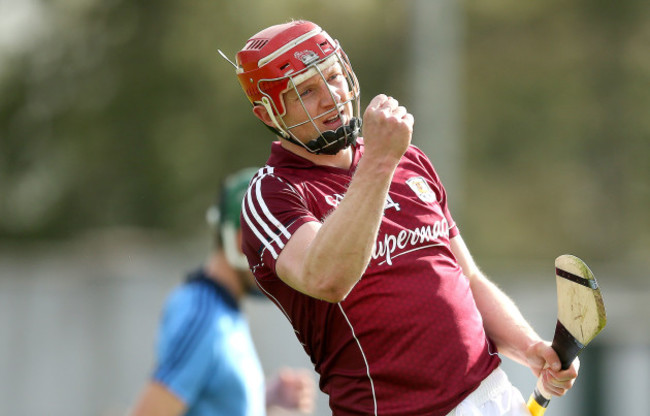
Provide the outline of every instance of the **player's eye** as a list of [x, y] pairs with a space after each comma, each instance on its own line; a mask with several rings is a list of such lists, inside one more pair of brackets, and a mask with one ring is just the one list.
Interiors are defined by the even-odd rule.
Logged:
[[343, 75], [340, 73], [333, 73], [333, 75], [332, 73], [328, 79], [328, 82], [331, 82], [336, 80]]

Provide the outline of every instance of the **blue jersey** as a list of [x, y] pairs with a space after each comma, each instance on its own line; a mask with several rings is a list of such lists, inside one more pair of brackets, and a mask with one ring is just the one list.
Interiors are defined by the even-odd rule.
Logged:
[[153, 376], [154, 380], [165, 386], [186, 404], [188, 409], [186, 416], [259, 416], [265, 414], [265, 390], [262, 369], [251, 338], [248, 324], [235, 299], [223, 287], [197, 270], [189, 276], [187, 281], [172, 292], [166, 302], [159, 330], [157, 349], [157, 363]]

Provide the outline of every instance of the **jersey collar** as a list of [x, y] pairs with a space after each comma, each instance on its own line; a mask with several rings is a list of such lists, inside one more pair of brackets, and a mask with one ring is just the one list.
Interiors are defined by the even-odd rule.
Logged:
[[[272, 142], [271, 154], [267, 162], [267, 165], [275, 167], [292, 168], [302, 169], [307, 168], [312, 168], [316, 167], [330, 170], [340, 171], [340, 169], [332, 167], [317, 165], [310, 161], [284, 148], [279, 141]], [[355, 146], [353, 146], [353, 161], [349, 171], [353, 173], [363, 153], [364, 147], [362, 138], [358, 138]]]
[[213, 289], [215, 293], [223, 299], [225, 303], [235, 310], [239, 310], [239, 303], [227, 289], [217, 281], [209, 277], [202, 268], [200, 268], [190, 273], [187, 277], [187, 283], [194, 282], [207, 286]]

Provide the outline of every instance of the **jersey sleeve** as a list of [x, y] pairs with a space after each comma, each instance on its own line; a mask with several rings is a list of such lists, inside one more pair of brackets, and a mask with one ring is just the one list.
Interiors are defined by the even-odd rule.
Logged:
[[172, 293], [165, 306], [159, 329], [157, 348], [157, 360], [152, 379], [163, 385], [172, 392], [188, 406], [194, 401], [204, 387], [210, 372], [214, 370], [211, 360], [215, 334], [210, 318], [214, 307], [208, 297], [208, 293], [193, 293], [188, 290], [181, 289]]
[[410, 147], [415, 153], [416, 158], [420, 164], [426, 171], [429, 175], [438, 199], [439, 204], [449, 225], [449, 237], [452, 238], [458, 235], [459, 233], [458, 227], [453, 219], [449, 209], [446, 191], [435, 169], [430, 160], [420, 149], [413, 145]]
[[294, 232], [305, 223], [319, 220], [310, 211], [305, 200], [296, 187], [274, 173], [273, 168], [265, 167], [253, 179], [245, 196], [242, 205], [241, 221], [243, 236], [242, 247], [252, 269], [258, 278], [263, 278], [262, 269], [274, 274], [277, 258]]

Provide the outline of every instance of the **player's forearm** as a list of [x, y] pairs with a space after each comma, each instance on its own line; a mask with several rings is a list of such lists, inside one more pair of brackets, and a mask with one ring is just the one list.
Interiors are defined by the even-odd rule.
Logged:
[[387, 194], [397, 162], [392, 160], [384, 162], [362, 158], [343, 200], [325, 221], [308, 248], [302, 270], [304, 279], [311, 284], [310, 291], [323, 299], [333, 302], [343, 300], [359, 279], [365, 270], [370, 259], [383, 214]]
[[493, 340], [501, 353], [518, 362], [527, 365], [526, 352], [531, 345], [541, 341], [539, 337], [524, 318], [513, 301], [482, 273], [474, 261], [462, 237], [458, 235], [451, 239], [451, 248], [461, 267], [465, 276], [469, 279], [471, 290], [477, 306], [482, 316], [484, 327], [488, 336]]
[[478, 277], [474, 276], [471, 280], [471, 287], [479, 310], [483, 318], [486, 333], [495, 343], [499, 352], [524, 365], [528, 365], [526, 357], [526, 351], [533, 344], [542, 340], [528, 323], [512, 300], [493, 283], [483, 276]]

